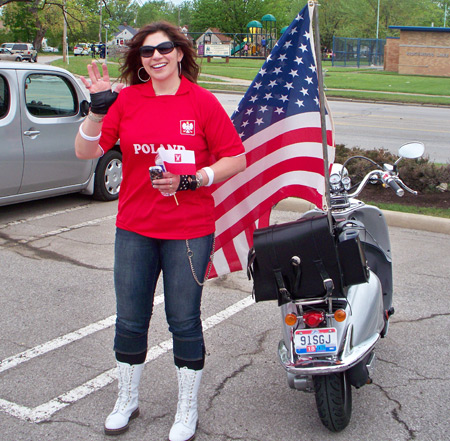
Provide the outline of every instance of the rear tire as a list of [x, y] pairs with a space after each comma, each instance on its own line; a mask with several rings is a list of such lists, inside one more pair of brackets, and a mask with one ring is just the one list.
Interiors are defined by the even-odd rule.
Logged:
[[119, 151], [113, 150], [109, 150], [104, 156], [100, 158], [97, 165], [95, 174], [94, 191], [93, 197], [97, 200], [108, 201], [116, 200], [119, 196], [119, 192], [122, 179], [122, 155]]
[[346, 428], [350, 421], [352, 409], [352, 395], [351, 386], [347, 378], [346, 372], [340, 373], [313, 377], [317, 410], [322, 424], [328, 429], [333, 432], [339, 432]]

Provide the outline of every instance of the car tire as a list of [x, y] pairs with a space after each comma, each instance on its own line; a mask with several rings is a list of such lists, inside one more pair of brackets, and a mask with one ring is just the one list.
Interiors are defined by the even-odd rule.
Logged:
[[119, 195], [119, 192], [122, 179], [122, 153], [116, 150], [110, 150], [100, 158], [97, 164], [94, 183], [94, 193], [93, 195], [94, 199], [102, 201], [112, 201], [117, 199]]
[[15, 61], [18, 62], [22, 61], [21, 57], [16, 57]]

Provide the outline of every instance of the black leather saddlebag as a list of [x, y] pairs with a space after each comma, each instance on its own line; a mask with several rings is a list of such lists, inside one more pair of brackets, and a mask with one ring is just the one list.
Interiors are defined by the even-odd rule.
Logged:
[[340, 293], [342, 288], [342, 278], [334, 236], [330, 232], [327, 215], [321, 215], [316, 217], [303, 219], [293, 222], [271, 226], [255, 230], [253, 237], [253, 247], [249, 253], [248, 272], [249, 278], [253, 279], [253, 293], [256, 302], [268, 300], [277, 300], [280, 305], [294, 299], [323, 297], [327, 294]]

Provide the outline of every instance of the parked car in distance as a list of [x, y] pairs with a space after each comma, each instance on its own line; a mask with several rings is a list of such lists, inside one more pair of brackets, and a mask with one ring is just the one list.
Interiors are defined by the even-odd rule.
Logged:
[[85, 55], [89, 55], [90, 53], [90, 45], [86, 43], [78, 43], [78, 44], [74, 46], [74, 51], [73, 49], [74, 56], [81, 55], [79, 56]]
[[0, 48], [0, 60], [5, 61], [15, 61], [19, 62], [23, 61], [22, 55], [20, 54], [13, 54], [10, 49], [6, 48]]
[[13, 54], [21, 54], [22, 58], [30, 62], [37, 62], [37, 52], [32, 44], [28, 43], [3, 43], [0, 47], [10, 49]]
[[58, 49], [50, 46], [44, 46], [46, 47], [42, 47], [42, 51], [45, 52], [58, 52]]
[[0, 153], [0, 206], [71, 193], [80, 192], [92, 195], [95, 199], [109, 201], [117, 199], [122, 178], [122, 155], [118, 145], [106, 153], [103, 157], [93, 160], [80, 160], [75, 156], [74, 143], [76, 134], [89, 109], [88, 97], [83, 87], [70, 72], [64, 69], [48, 65], [38, 64], [18, 63], [5, 61], [0, 63]]

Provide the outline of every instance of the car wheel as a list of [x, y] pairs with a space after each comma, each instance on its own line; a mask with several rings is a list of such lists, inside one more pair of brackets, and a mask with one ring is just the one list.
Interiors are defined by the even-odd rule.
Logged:
[[21, 57], [16, 57], [15, 61], [18, 62], [22, 61]]
[[122, 154], [118, 151], [114, 150], [110, 150], [102, 157], [99, 160], [96, 168], [94, 186], [94, 193], [93, 195], [94, 199], [104, 201], [110, 201], [115, 200], [119, 197], [119, 192], [122, 179]]

